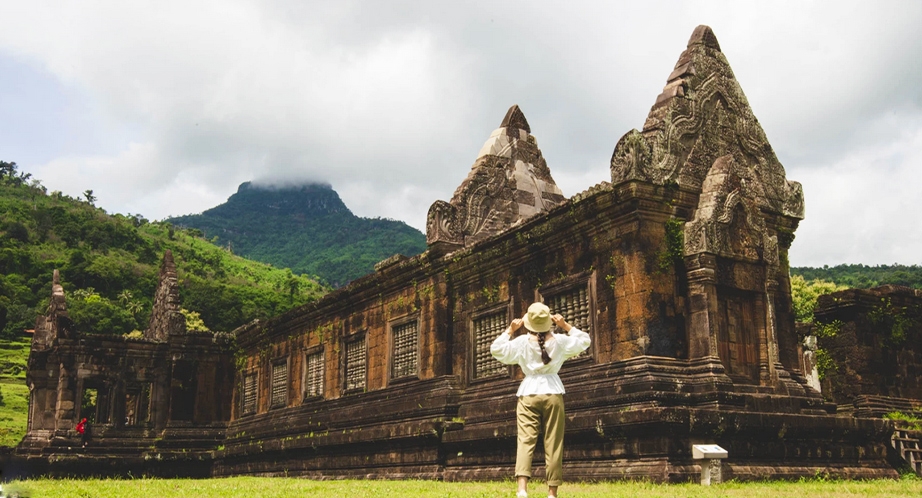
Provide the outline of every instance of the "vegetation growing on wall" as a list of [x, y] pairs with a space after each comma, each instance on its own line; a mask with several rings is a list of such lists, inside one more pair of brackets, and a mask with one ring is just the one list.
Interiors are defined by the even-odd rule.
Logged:
[[682, 265], [684, 261], [684, 221], [676, 218], [671, 218], [665, 222], [665, 246], [658, 255], [657, 259], [659, 271], [664, 273], [678, 265]]
[[[818, 376], [821, 380], [826, 378], [827, 374], [835, 370], [837, 366], [833, 358], [826, 349], [818, 346], [815, 352], [815, 358]], [[814, 323], [813, 334], [821, 339], [826, 339], [831, 338], [838, 334], [844, 324], [840, 320], [835, 320], [828, 323]]]
[[869, 312], [868, 318], [877, 330], [881, 331], [883, 339], [887, 342], [889, 346], [898, 347], [904, 343], [910, 330], [915, 325], [913, 315], [916, 317], [922, 315], [918, 309], [914, 310], [899, 306], [894, 305], [889, 297], [881, 298], [880, 303]]
[[922, 409], [917, 409], [910, 412], [905, 412], [895, 411], [884, 415], [884, 418], [896, 421], [898, 426], [909, 430], [918, 431], [922, 431]]

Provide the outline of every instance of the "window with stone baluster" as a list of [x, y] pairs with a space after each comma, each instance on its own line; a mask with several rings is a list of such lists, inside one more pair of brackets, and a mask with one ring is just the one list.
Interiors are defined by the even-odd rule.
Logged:
[[255, 371], [244, 375], [243, 383], [243, 387], [241, 399], [241, 412], [242, 416], [255, 414], [257, 409], [258, 383], [258, 375]]
[[500, 308], [495, 308], [475, 315], [472, 321], [473, 353], [474, 357], [473, 366], [473, 379], [477, 380], [504, 375], [509, 376], [509, 368], [495, 359], [491, 354], [490, 349], [493, 342], [505, 329], [509, 324], [508, 304]]
[[418, 319], [414, 319], [397, 324], [392, 325], [392, 350], [391, 379], [397, 379], [418, 376], [419, 340], [419, 334]]
[[305, 352], [304, 371], [304, 379], [303, 383], [304, 389], [304, 398], [322, 397], [324, 393], [324, 364], [323, 347], [311, 350]]
[[345, 393], [360, 391], [364, 391], [366, 384], [366, 366], [367, 358], [366, 343], [364, 334], [356, 334], [355, 336], [348, 339], [344, 342], [345, 355], [344, 362], [343, 389]]
[[[591, 279], [586, 276], [572, 278], [562, 285], [540, 290], [540, 296], [553, 314], [560, 314], [571, 325], [587, 333], [592, 337], [593, 325], [594, 293], [592, 292]], [[571, 360], [592, 358], [592, 345], [587, 350], [572, 358]], [[554, 327], [552, 331], [556, 333], [566, 333]]]
[[270, 408], [278, 408], [287, 406], [288, 400], [288, 363], [287, 358], [276, 360], [271, 364], [271, 377]]

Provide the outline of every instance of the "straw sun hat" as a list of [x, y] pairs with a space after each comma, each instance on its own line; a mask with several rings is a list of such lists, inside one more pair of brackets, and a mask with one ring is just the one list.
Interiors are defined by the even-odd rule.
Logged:
[[539, 301], [530, 305], [526, 313], [523, 318], [524, 326], [529, 330], [533, 332], [546, 332], [550, 330], [552, 324], [549, 307]]

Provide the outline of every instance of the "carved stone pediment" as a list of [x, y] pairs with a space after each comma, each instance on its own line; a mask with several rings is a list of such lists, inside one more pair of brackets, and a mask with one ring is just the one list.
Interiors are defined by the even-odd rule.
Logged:
[[721, 50], [713, 31], [708, 26], [699, 26], [693, 33], [686, 50], [682, 53], [662, 92], [651, 109], [642, 131], [632, 130], [622, 137], [615, 148], [611, 162], [612, 184], [633, 180], [641, 180], [661, 184], [676, 184], [689, 190], [700, 190], [711, 165], [720, 157], [731, 154], [739, 163], [750, 165], [753, 175], [759, 178], [763, 191], [754, 200], [761, 208], [801, 220], [805, 214], [801, 184], [786, 179], [784, 169], [778, 160]]
[[694, 218], [684, 226], [685, 256], [703, 253], [709, 253], [737, 260], [753, 262], [765, 261], [770, 267], [776, 268], [779, 262], [777, 236], [767, 234], [765, 221], [757, 200], [764, 195], [764, 187], [759, 177], [750, 169], [740, 165], [730, 154], [717, 159], [709, 170], [702, 184], [702, 190]]
[[430, 247], [440, 247], [446, 251], [468, 246], [504, 231], [523, 220], [561, 204], [565, 199], [552, 177], [534, 136], [530, 134], [530, 127], [518, 106], [511, 106], [499, 128], [492, 133], [482, 148], [468, 176], [457, 189], [449, 202], [438, 200], [430, 207], [427, 218], [427, 241]]

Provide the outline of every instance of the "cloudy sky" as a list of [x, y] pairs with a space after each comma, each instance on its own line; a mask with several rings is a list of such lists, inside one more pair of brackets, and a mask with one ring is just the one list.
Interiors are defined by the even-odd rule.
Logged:
[[789, 2], [368, 1], [128, 1], [106, 2], [0, 2], [0, 157], [41, 179], [48, 188], [76, 196], [90, 188], [108, 212], [140, 213], [151, 219], [199, 212], [225, 201], [242, 181], [282, 182], [329, 181], [356, 215], [396, 218], [423, 230], [428, 206], [437, 199], [448, 200], [467, 173], [479, 149], [511, 104], [521, 105], [559, 186], [567, 197], [609, 178], [608, 163], [616, 142], [626, 132], [641, 125], [696, 25], [710, 25], [790, 178], [804, 183], [807, 217], [801, 224], [789, 258], [795, 267], [843, 264], [922, 264], [922, 222], [919, 199], [922, 180], [922, 2], [795, 1]]

